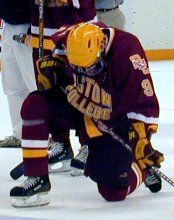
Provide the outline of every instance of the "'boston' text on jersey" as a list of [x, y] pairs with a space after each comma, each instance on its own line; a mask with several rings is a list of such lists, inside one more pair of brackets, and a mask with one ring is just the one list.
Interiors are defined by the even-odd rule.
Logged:
[[101, 120], [109, 120], [111, 116], [110, 117], [112, 110], [112, 102], [111, 95], [106, 92], [103, 88], [100, 88], [98, 84], [92, 79], [88, 77], [84, 77], [83, 81], [86, 81], [77, 86], [77, 82], [73, 85], [67, 87], [68, 95], [68, 102], [77, 109], [84, 114], [90, 116], [88, 117], [96, 119]]

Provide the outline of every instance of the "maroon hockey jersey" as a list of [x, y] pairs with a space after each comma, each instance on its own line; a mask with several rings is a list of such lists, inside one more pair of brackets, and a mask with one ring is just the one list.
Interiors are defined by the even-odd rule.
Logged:
[[[102, 120], [109, 128], [114, 128], [118, 119], [126, 116], [130, 119], [142, 121], [148, 124], [158, 124], [159, 110], [159, 104], [155, 92], [147, 60], [143, 49], [137, 37], [129, 33], [112, 28], [107, 27], [101, 23], [98, 25], [109, 30], [109, 43], [106, 52], [106, 64], [104, 69], [98, 75], [91, 77], [87, 76], [83, 76], [79, 85], [76, 74], [69, 65], [68, 72], [74, 76], [74, 85], [67, 86], [68, 96], [68, 102], [89, 118], [96, 120]], [[64, 43], [65, 45], [67, 33], [64, 31], [65, 34], [59, 32], [52, 36], [53, 40], [56, 45]]]
[[[61, 26], [67, 24], [67, 25], [71, 25], [84, 21], [96, 21], [96, 17], [95, 4], [94, 0], [69, 0], [65, 1], [57, 0], [45, 0], [44, 9], [44, 49], [50, 50], [54, 46], [52, 40], [51, 42], [50, 36], [56, 32]], [[31, 21], [32, 44], [34, 48], [38, 48], [39, 46], [38, 36], [39, 34], [39, 2], [38, 0], [34, 0], [32, 12]]]

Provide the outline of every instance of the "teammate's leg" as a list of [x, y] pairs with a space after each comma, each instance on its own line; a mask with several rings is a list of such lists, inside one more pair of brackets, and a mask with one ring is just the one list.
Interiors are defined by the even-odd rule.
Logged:
[[[24, 176], [28, 177], [22, 185], [14, 187], [9, 194], [12, 198], [12, 205], [19, 207], [32, 206], [45, 205], [49, 203], [48, 194], [51, 188], [48, 173], [48, 163], [49, 159], [48, 148], [48, 142], [49, 134], [56, 127], [60, 133], [71, 127], [70, 121], [72, 116], [73, 119], [73, 113], [69, 107], [70, 107], [65, 98], [59, 89], [54, 89], [43, 92], [38, 91], [30, 94], [24, 102], [22, 107], [21, 114], [23, 122], [22, 143], [23, 158], [24, 170]], [[60, 106], [56, 101], [57, 99], [62, 101]], [[53, 121], [56, 124], [53, 127]]]
[[12, 199], [12, 205], [16, 207], [23, 207], [32, 206], [45, 205], [49, 203], [48, 193], [51, 188], [51, 186], [48, 175], [48, 150], [47, 152], [48, 142], [49, 130], [48, 126], [49, 120], [48, 106], [44, 98], [39, 94], [35, 93], [28, 96], [24, 103], [22, 107], [21, 114], [23, 122], [22, 139], [22, 145], [24, 176], [27, 176], [27, 178], [22, 185], [16, 186], [10, 191], [10, 195]]

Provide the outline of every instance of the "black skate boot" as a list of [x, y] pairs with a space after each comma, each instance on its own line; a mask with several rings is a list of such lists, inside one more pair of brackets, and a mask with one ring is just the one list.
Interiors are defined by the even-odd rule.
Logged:
[[71, 169], [70, 164], [72, 157], [73, 159], [74, 154], [72, 149], [71, 144], [69, 140], [66, 141], [62, 143], [58, 142], [52, 142], [49, 147], [49, 152], [49, 171], [50, 173], [57, 172], [63, 172], [70, 171]]
[[51, 186], [48, 176], [42, 176], [40, 177], [28, 177], [22, 184], [11, 189], [10, 194], [10, 198], [11, 196], [12, 200], [11, 202], [14, 207], [20, 207], [18, 208], [25, 207], [30, 207], [41, 206], [49, 204], [50, 201], [48, 195], [49, 190], [50, 192]]
[[160, 175], [154, 172], [149, 170], [146, 178], [144, 182], [145, 186], [149, 188], [149, 189], [152, 193], [156, 193], [160, 191], [162, 187], [162, 181], [160, 176], [158, 176]]
[[72, 176], [76, 176], [83, 175], [84, 173], [85, 165], [87, 160], [88, 154], [88, 147], [87, 145], [83, 145], [79, 150], [79, 152], [71, 161], [71, 165], [72, 169], [71, 174]]

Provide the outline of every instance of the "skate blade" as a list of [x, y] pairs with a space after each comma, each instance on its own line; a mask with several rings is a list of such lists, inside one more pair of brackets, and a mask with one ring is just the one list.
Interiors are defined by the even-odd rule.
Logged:
[[49, 173], [55, 173], [66, 172], [71, 171], [71, 167], [70, 164], [71, 160], [66, 160], [53, 164], [49, 164], [48, 169], [49, 169]]
[[25, 197], [12, 197], [11, 203], [13, 207], [18, 208], [24, 208], [35, 207], [48, 205], [50, 203], [50, 199], [48, 193], [48, 192], [44, 193], [41, 193], [36, 195]]
[[76, 176], [80, 176], [84, 175], [84, 170], [79, 169], [75, 168], [70, 168], [72, 169], [71, 172], [71, 176], [75, 177]]

